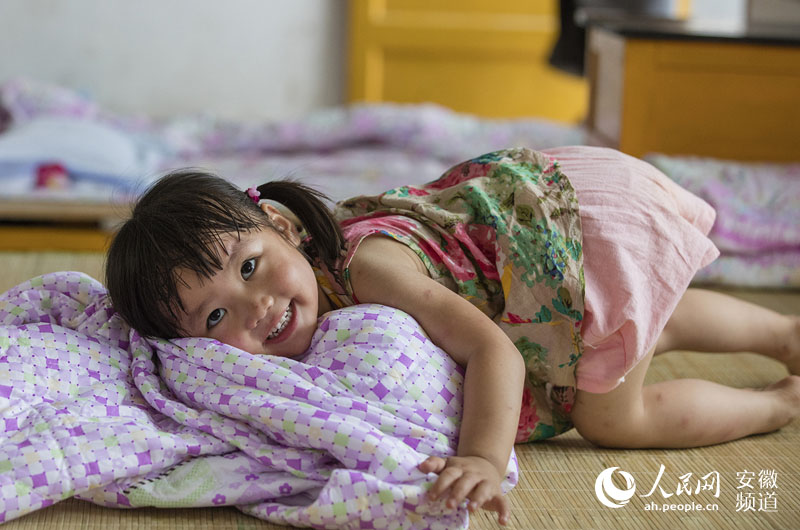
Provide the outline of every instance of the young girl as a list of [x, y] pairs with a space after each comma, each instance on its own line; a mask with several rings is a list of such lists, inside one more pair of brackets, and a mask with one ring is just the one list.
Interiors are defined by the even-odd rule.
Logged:
[[[510, 509], [499, 488], [514, 442], [548, 438], [575, 426], [590, 442], [609, 447], [690, 447], [718, 443], [779, 428], [800, 414], [800, 377], [790, 376], [761, 391], [731, 388], [700, 380], [679, 380], [642, 385], [652, 356], [668, 350], [751, 351], [779, 359], [795, 374], [800, 372], [800, 318], [781, 315], [721, 294], [686, 288], [695, 273], [719, 254], [707, 236], [715, 215], [710, 206], [681, 188], [646, 163], [608, 149], [573, 147], [536, 152], [521, 148], [499, 151], [459, 164], [428, 185], [400, 187], [375, 197], [358, 197], [341, 203], [331, 213], [318, 193], [295, 183], [277, 180], [243, 192], [218, 177], [191, 169], [165, 176], [142, 197], [112, 243], [107, 260], [107, 286], [116, 310], [141, 334], [159, 337], [208, 336], [255, 354], [299, 356], [308, 348], [319, 314], [356, 303], [381, 303], [410, 313], [437, 344], [466, 368], [463, 416], [456, 458], [429, 457], [419, 469], [440, 474], [429, 495], [455, 506], [467, 498], [470, 511], [481, 507], [497, 511], [501, 525], [507, 522]], [[286, 207], [282, 210], [260, 199], [268, 199]]]

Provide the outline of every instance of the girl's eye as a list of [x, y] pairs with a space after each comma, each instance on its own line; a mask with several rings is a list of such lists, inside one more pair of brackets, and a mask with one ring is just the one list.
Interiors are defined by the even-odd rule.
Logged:
[[209, 329], [213, 327], [219, 323], [225, 314], [227, 312], [223, 309], [219, 308], [212, 311], [207, 319], [207, 328]]
[[255, 270], [256, 262], [255, 258], [252, 258], [245, 261], [242, 265], [241, 270], [241, 274], [243, 279], [247, 280], [252, 274]]

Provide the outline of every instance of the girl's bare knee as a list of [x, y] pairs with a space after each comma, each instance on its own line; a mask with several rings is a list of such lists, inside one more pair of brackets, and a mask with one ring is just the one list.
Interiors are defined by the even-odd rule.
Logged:
[[612, 422], [588, 422], [588, 423], [575, 423], [576, 429], [583, 438], [597, 446], [607, 448], [635, 448], [648, 447], [649, 445], [639, 429], [633, 428], [624, 424], [615, 424]]
[[610, 442], [608, 434], [611, 430], [610, 426], [606, 428], [591, 421], [587, 421], [575, 420], [573, 416], [573, 422], [576, 429], [581, 436], [581, 437], [595, 445], [603, 447], [608, 447]]
[[572, 412], [571, 417], [574, 427], [583, 438], [597, 446], [612, 448], [625, 448], [640, 447], [647, 442], [641, 439], [642, 430], [636, 420], [637, 414], [628, 406], [610, 406], [608, 395], [580, 393]]
[[620, 427], [619, 422], [609, 417], [602, 414], [597, 414], [590, 406], [580, 407], [577, 404], [571, 415], [574, 427], [583, 438], [595, 445], [603, 447], [619, 447], [620, 439]]

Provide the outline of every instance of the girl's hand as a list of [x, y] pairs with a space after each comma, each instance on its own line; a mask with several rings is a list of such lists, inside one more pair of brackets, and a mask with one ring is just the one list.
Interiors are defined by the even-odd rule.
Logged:
[[438, 473], [439, 477], [435, 484], [428, 492], [428, 498], [434, 501], [447, 494], [446, 506], [454, 510], [465, 498], [469, 499], [468, 510], [472, 513], [481, 507], [498, 513], [498, 523], [506, 526], [510, 515], [508, 505], [500, 487], [502, 478], [498, 473], [496, 467], [487, 460], [479, 456], [450, 457], [446, 459], [439, 457], [431, 456], [419, 465], [418, 469], [424, 473]]

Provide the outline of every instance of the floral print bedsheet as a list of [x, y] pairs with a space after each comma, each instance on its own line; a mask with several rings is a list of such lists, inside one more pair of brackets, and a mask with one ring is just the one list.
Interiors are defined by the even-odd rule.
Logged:
[[[450, 455], [456, 450], [461, 410], [463, 371], [426, 337], [421, 327], [407, 314], [379, 305], [360, 305], [324, 314], [308, 351], [299, 359], [255, 356], [209, 339], [145, 340], [127, 326], [111, 309], [104, 286], [80, 272], [58, 272], [34, 278], [0, 295], [0, 404], [3, 433], [0, 439], [0, 521], [7, 521], [73, 496], [111, 507], [175, 507], [235, 505], [247, 513], [276, 523], [323, 528], [466, 528], [469, 516], [464, 506], [451, 510], [424, 497], [437, 476], [420, 472], [416, 466], [429, 455]], [[504, 486], [507, 491], [517, 482], [516, 458], [512, 453]]]

